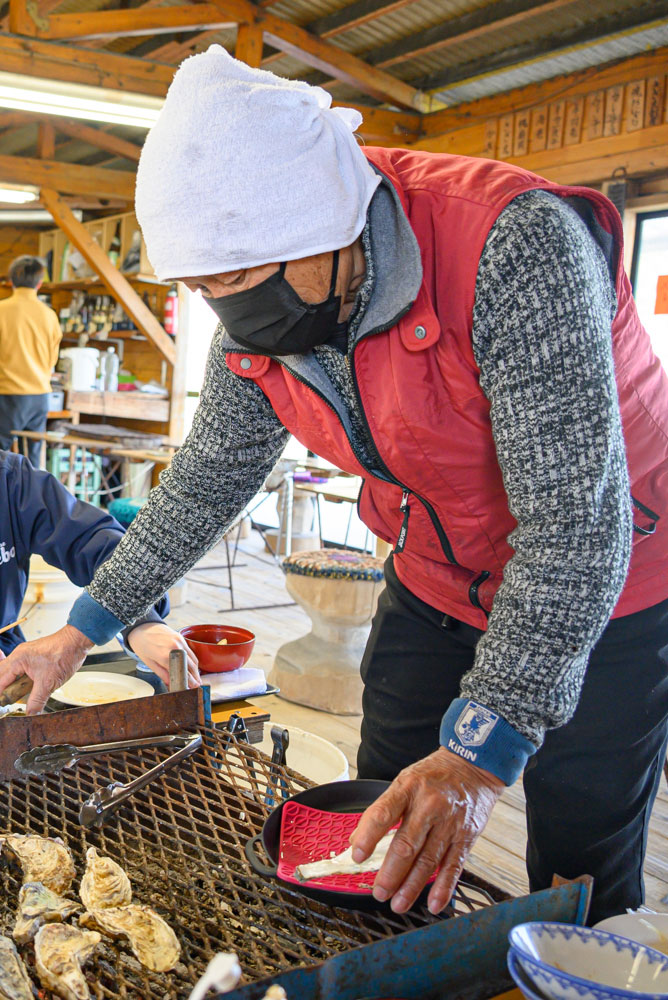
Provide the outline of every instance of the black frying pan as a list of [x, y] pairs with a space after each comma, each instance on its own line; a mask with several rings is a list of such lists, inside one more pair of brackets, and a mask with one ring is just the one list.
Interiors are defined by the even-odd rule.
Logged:
[[[380, 903], [370, 895], [330, 890], [323, 888], [285, 882], [277, 877], [277, 869], [280, 845], [280, 833], [283, 802], [267, 818], [260, 833], [248, 840], [245, 845], [245, 854], [254, 871], [263, 876], [277, 879], [280, 883], [309, 897], [330, 905], [353, 909], [389, 910], [389, 903]], [[339, 813], [361, 813], [379, 797], [389, 786], [389, 782], [377, 780], [354, 780], [328, 783], [304, 790], [286, 801], [295, 801], [312, 808]], [[255, 849], [260, 841], [269, 860], [268, 864], [261, 860]]]

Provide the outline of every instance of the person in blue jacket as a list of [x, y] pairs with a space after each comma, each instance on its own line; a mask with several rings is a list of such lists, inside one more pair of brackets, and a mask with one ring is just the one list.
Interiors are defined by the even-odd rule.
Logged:
[[[30, 556], [38, 553], [47, 563], [62, 570], [76, 586], [83, 587], [90, 582], [98, 566], [109, 557], [125, 531], [112, 516], [98, 508], [74, 498], [57, 478], [46, 472], [35, 469], [21, 456], [0, 450], [0, 628], [18, 619], [28, 583]], [[191, 687], [199, 683], [197, 661], [181, 636], [162, 621], [169, 611], [168, 597], [163, 597], [148, 614], [121, 632], [125, 645], [167, 683], [169, 654], [172, 649], [181, 648], [187, 652]], [[17, 626], [0, 634], [0, 660], [26, 639]]]

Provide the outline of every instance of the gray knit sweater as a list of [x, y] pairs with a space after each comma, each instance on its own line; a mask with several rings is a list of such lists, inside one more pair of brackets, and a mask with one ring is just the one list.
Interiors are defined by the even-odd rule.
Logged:
[[[577, 214], [559, 198], [542, 192], [530, 192], [515, 199], [500, 215], [488, 237], [479, 265], [474, 312], [473, 343], [482, 389], [490, 400], [493, 432], [511, 512], [519, 524], [509, 540], [515, 551], [494, 602], [488, 630], [478, 644], [473, 668], [463, 679], [462, 692], [502, 714], [521, 733], [539, 746], [546, 729], [564, 724], [574, 712], [591, 648], [601, 634], [621, 592], [628, 566], [632, 527], [628, 479], [611, 350], [611, 320], [615, 311], [614, 291], [603, 254]], [[91, 597], [125, 623], [134, 620], [220, 538], [227, 526], [260, 489], [289, 438], [259, 386], [232, 373], [226, 365], [222, 330], [217, 331], [211, 348], [200, 403], [190, 435], [110, 560], [100, 568], [88, 590]], [[332, 348], [318, 351], [317, 361], [346, 411], [348, 431], [358, 456], [367, 454], [345, 357]], [[374, 247], [367, 230], [365, 244], [370, 273], [361, 296], [371, 311], [379, 294], [373, 283]]]

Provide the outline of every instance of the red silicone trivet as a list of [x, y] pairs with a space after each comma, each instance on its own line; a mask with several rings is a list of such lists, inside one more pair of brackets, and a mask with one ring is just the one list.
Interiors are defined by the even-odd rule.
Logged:
[[301, 881], [295, 875], [295, 870], [298, 865], [328, 858], [332, 853], [339, 854], [348, 848], [350, 836], [359, 823], [361, 813], [333, 813], [320, 810], [289, 800], [283, 807], [281, 819], [279, 858], [277, 873], [279, 878], [287, 882], [321, 888], [328, 890], [370, 895], [377, 872], [331, 875], [323, 878]]

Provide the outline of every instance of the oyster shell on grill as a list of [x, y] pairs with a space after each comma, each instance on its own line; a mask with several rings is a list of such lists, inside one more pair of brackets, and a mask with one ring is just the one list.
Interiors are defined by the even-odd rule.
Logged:
[[20, 890], [18, 900], [18, 911], [12, 936], [17, 943], [23, 945], [32, 940], [41, 926], [47, 923], [63, 922], [82, 908], [76, 901], [59, 896], [40, 882], [29, 882], [23, 884]]
[[62, 893], [69, 889], [76, 875], [73, 859], [69, 849], [60, 838], [49, 838], [32, 835], [8, 834], [0, 837], [3, 850], [14, 860], [18, 862], [22, 869], [24, 882], [40, 882], [55, 893]]
[[66, 1000], [90, 1000], [89, 988], [82, 971], [82, 966], [90, 957], [101, 940], [100, 934], [93, 931], [83, 931], [76, 927], [64, 924], [49, 924], [40, 928], [35, 938], [35, 955], [37, 971], [42, 985]]
[[34, 995], [30, 978], [12, 940], [4, 935], [0, 935], [0, 1000], [33, 1000]]
[[127, 938], [133, 952], [139, 961], [151, 971], [162, 972], [172, 969], [179, 959], [180, 953], [180, 945], [171, 927], [154, 911], [146, 905], [131, 904], [123, 907], [99, 909], [84, 913], [79, 919], [80, 925], [94, 928], [113, 938]]
[[95, 847], [90, 847], [86, 853], [87, 863], [86, 870], [80, 885], [80, 896], [87, 911], [112, 907], [121, 907], [130, 903], [132, 898], [132, 890], [129, 878], [123, 869], [111, 858], [99, 855]]

